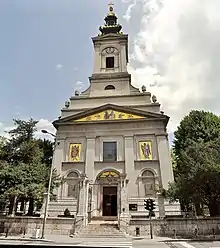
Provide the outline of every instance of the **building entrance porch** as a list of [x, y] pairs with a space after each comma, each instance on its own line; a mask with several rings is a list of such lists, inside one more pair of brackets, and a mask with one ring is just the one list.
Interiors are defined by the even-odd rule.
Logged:
[[122, 177], [121, 173], [113, 169], [107, 169], [109, 170], [105, 170], [98, 174], [94, 183], [92, 186], [93, 190], [92, 196], [93, 200], [92, 215], [92, 219], [107, 220], [117, 220], [121, 213], [121, 204], [122, 184], [124, 176]]

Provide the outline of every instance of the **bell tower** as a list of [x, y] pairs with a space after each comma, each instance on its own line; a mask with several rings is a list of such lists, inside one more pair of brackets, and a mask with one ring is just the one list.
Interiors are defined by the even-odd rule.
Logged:
[[95, 53], [94, 60], [94, 67], [93, 72], [94, 74], [99, 73], [108, 73], [123, 72], [127, 72], [128, 52], [128, 36], [123, 34], [121, 31], [122, 27], [117, 21], [117, 17], [115, 13], [114, 14], [113, 4], [109, 4], [109, 11], [107, 15], [104, 20], [105, 20], [105, 24], [99, 28], [100, 32], [99, 36], [92, 39], [93, 41]]
[[81, 94], [92, 97], [122, 95], [129, 95], [133, 92], [137, 93], [139, 90], [135, 88], [131, 85], [131, 75], [127, 72], [128, 54], [128, 35], [122, 33], [122, 26], [118, 23], [118, 19], [114, 11], [113, 5], [111, 2], [109, 5], [108, 13], [104, 20], [104, 25], [100, 26], [99, 29], [100, 33], [95, 37], [92, 38], [93, 43], [94, 47], [94, 59], [93, 72], [90, 78], [90, 88]]

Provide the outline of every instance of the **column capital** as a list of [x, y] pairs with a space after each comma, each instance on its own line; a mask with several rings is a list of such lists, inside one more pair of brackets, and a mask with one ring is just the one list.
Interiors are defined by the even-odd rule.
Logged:
[[158, 137], [168, 137], [168, 133], [164, 132], [166, 133], [156, 133], [155, 136]]
[[127, 139], [133, 139], [135, 137], [132, 135], [125, 135], [124, 138]]
[[86, 139], [89, 140], [93, 140], [97, 137], [93, 135], [89, 136], [87, 136]]

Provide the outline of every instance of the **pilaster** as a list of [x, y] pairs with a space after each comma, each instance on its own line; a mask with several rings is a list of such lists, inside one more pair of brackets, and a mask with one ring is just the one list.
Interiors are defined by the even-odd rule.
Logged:
[[134, 176], [135, 172], [134, 165], [135, 156], [134, 158], [134, 145], [133, 136], [127, 136], [124, 138], [125, 144], [125, 172], [127, 175], [127, 179], [129, 179], [128, 186], [127, 184], [129, 195], [130, 196], [136, 196], [137, 194], [137, 189], [132, 185], [135, 185], [136, 178]]
[[162, 186], [164, 189], [168, 189], [168, 186], [169, 182], [173, 182], [174, 179], [172, 166], [170, 153], [169, 149], [169, 145], [167, 135], [163, 134], [161, 135], [157, 135], [156, 137], [157, 141], [158, 153], [160, 165], [161, 179]]
[[88, 178], [88, 180], [93, 180], [94, 178], [94, 169], [95, 153], [95, 138], [93, 137], [89, 137], [87, 138], [86, 155], [86, 160], [85, 169], [85, 173]]
[[[53, 154], [52, 165], [56, 170], [58, 175], [62, 175], [62, 162], [64, 161], [65, 139], [60, 139], [60, 138], [55, 141], [55, 145]], [[58, 199], [61, 199], [62, 197], [62, 188], [61, 190], [62, 185], [60, 185], [58, 189], [57, 188], [55, 194], [56, 194]]]

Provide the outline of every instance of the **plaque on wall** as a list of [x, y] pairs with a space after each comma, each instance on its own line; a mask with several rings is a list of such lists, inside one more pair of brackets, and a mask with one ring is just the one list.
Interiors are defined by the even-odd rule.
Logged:
[[137, 211], [137, 204], [129, 204], [129, 211]]

